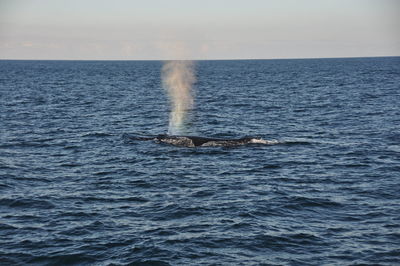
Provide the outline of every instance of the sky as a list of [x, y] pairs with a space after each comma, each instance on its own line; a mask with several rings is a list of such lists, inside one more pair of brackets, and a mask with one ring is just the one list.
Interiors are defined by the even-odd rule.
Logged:
[[400, 0], [200, 0], [26, 0], [0, 0], [0, 59], [55, 59], [78, 60], [159, 60], [182, 59], [204, 60], [213, 59], [264, 59], [287, 58], [363, 57], [372, 56], [400, 56]]

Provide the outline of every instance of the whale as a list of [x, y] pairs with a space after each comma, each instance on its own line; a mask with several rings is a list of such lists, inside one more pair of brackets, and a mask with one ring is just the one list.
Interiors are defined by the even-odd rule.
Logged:
[[169, 135], [163, 134], [147, 137], [129, 136], [130, 139], [139, 140], [152, 140], [158, 143], [164, 143], [173, 145], [177, 146], [188, 147], [203, 147], [222, 146], [226, 147], [243, 145], [250, 144], [266, 144], [264, 145], [272, 144], [276, 144], [276, 141], [271, 141], [265, 140], [261, 138], [248, 136], [239, 138], [215, 138], [209, 137], [191, 136]]

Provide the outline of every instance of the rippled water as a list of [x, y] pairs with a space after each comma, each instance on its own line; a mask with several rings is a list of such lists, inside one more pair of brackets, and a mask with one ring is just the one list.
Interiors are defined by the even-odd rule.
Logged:
[[400, 263], [400, 57], [388, 58], [226, 61], [196, 61], [196, 102], [187, 134], [214, 137], [231, 137], [254, 136], [276, 141], [277, 145], [250, 145], [231, 148], [221, 147], [204, 147], [188, 148], [153, 142], [133, 140], [124, 136], [131, 134], [142, 136], [162, 134], [167, 132], [169, 105], [160, 81], [161, 61], [0, 61], [0, 265], [23, 265], [29, 263], [57, 265], [73, 264], [202, 265], [315, 264], [370, 264], [393, 265]]

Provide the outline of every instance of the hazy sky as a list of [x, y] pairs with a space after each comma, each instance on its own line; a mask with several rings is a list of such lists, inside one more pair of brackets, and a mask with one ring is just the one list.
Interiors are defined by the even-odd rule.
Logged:
[[0, 59], [161, 59], [207, 59], [276, 58], [340, 57], [367, 56], [400, 56], [400, 0], [153, 0], [0, 0]]

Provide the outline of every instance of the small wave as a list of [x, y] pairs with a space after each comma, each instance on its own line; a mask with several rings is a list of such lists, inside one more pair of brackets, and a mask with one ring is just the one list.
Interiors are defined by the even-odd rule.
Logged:
[[147, 259], [143, 260], [137, 260], [129, 263], [129, 265], [136, 266], [167, 266], [171, 265], [167, 262], [160, 260], [156, 260]]
[[56, 206], [49, 201], [36, 199], [26, 198], [12, 199], [6, 198], [2, 198], [4, 199], [0, 199], [0, 206], [2, 205], [4, 206], [16, 208], [37, 208], [48, 209], [53, 208]]
[[89, 202], [99, 201], [100, 202], [107, 202], [111, 203], [124, 202], [148, 202], [149, 200], [145, 198], [141, 197], [138, 197], [132, 196], [130, 197], [117, 197], [113, 198], [101, 197], [83, 197], [82, 200]]
[[263, 166], [262, 165], [262, 169], [277, 169], [282, 168], [282, 166], [274, 164], [267, 164]]
[[108, 137], [113, 136], [113, 134], [101, 132], [94, 132], [90, 133], [87, 133], [82, 135], [82, 137]]
[[78, 167], [82, 166], [82, 164], [76, 163], [64, 163], [59, 165], [62, 167], [68, 167], [70, 168], [74, 167]]
[[287, 198], [288, 203], [284, 206], [285, 208], [299, 210], [297, 209], [310, 208], [331, 208], [340, 207], [343, 205], [342, 204], [328, 199], [318, 198], [311, 198], [296, 196], [298, 197], [291, 197]]
[[3, 149], [10, 148], [40, 148], [49, 147], [53, 145], [54, 144], [50, 144], [44, 143], [40, 141], [22, 141], [18, 142], [10, 143], [0, 145], [0, 148], [5, 148]]
[[18, 228], [11, 225], [0, 223], [0, 230], [14, 230]]
[[36, 257], [32, 259], [29, 263], [37, 264], [56, 265], [67, 265], [84, 264], [88, 264], [96, 262], [96, 257], [82, 253], [75, 253], [73, 254], [64, 255], [44, 256], [46, 255]]

